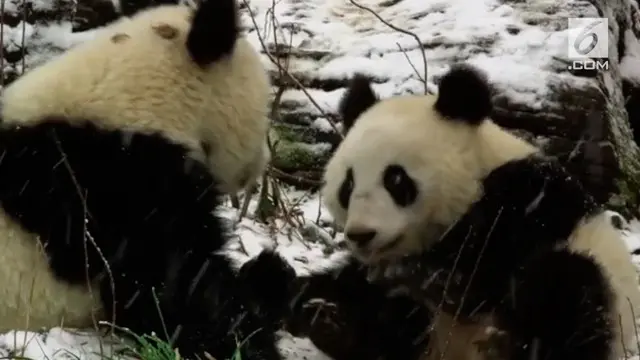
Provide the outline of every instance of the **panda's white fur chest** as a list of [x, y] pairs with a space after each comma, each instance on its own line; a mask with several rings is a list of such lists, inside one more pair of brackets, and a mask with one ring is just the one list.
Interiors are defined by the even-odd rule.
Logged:
[[0, 260], [1, 265], [0, 270], [0, 332], [17, 329], [30, 330], [60, 326], [75, 328], [84, 328], [93, 325], [92, 313], [98, 321], [102, 319], [99, 288], [92, 286], [90, 293], [85, 286], [75, 286], [57, 280], [51, 272], [44, 250], [33, 234], [26, 232], [16, 223], [7, 217], [6, 213], [0, 209]]

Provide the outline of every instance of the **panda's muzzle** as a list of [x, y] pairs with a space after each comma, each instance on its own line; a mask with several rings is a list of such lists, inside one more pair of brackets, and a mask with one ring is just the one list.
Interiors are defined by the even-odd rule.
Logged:
[[367, 247], [372, 241], [376, 237], [377, 233], [375, 230], [367, 229], [359, 229], [355, 230], [351, 230], [345, 233], [348, 240], [349, 241], [361, 248]]
[[397, 245], [399, 245], [403, 238], [403, 236], [402, 235], [398, 235], [393, 241], [389, 242], [380, 248], [379, 252], [383, 253], [394, 249]]
[[391, 241], [387, 242], [383, 244], [379, 244], [374, 241], [379, 235], [377, 231], [370, 229], [360, 229], [356, 230], [350, 230], [345, 233], [346, 240], [355, 251], [358, 252], [367, 257], [372, 256], [376, 257], [392, 250], [398, 246], [403, 241], [403, 236], [399, 235]]

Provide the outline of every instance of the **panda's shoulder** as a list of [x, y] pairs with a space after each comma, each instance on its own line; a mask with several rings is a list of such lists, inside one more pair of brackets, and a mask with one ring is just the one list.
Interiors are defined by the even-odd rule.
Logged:
[[529, 217], [542, 216], [549, 210], [546, 214], [555, 213], [562, 214], [558, 209], [563, 208], [565, 216], [572, 214], [577, 218], [597, 210], [597, 204], [585, 190], [581, 182], [566, 169], [556, 158], [540, 153], [536, 153], [523, 158], [507, 162], [493, 169], [482, 181], [485, 201], [499, 203], [502, 207], [524, 211]]
[[516, 188], [521, 191], [527, 189], [534, 189], [539, 190], [543, 188], [553, 191], [563, 187], [582, 191], [582, 185], [577, 178], [573, 177], [561, 163], [556, 158], [540, 153], [535, 153], [525, 157], [508, 161], [492, 169], [482, 180], [485, 190], [490, 190], [504, 192]]

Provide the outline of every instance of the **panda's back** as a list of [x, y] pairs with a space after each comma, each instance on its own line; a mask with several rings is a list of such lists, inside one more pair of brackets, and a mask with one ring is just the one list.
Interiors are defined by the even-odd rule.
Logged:
[[185, 48], [193, 12], [189, 7], [168, 5], [137, 14], [134, 18], [124, 18], [105, 28], [97, 30], [94, 37], [79, 44], [21, 76], [18, 80], [6, 87], [3, 94], [2, 117], [4, 125], [23, 125], [38, 124], [47, 116], [63, 117], [70, 125], [89, 121], [106, 130], [120, 130], [149, 134], [155, 132], [190, 149], [190, 156], [219, 169], [217, 175], [230, 191], [239, 191], [233, 185], [247, 167], [256, 168], [255, 161], [264, 151], [263, 145], [269, 125], [267, 114], [270, 92], [269, 78], [257, 51], [244, 36], [238, 35], [231, 54], [205, 66], [196, 65]]

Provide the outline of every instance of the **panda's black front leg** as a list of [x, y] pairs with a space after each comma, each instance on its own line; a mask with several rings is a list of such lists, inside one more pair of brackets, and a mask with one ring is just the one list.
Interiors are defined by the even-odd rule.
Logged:
[[421, 359], [429, 339], [427, 331], [432, 321], [431, 313], [421, 304], [414, 301], [408, 296], [399, 294], [391, 296], [388, 287], [370, 283], [367, 279], [367, 267], [350, 258], [347, 263], [337, 268], [316, 272], [298, 279], [299, 289], [293, 300], [293, 312], [287, 323], [287, 330], [295, 336], [309, 337], [316, 347], [336, 360], [393, 360], [397, 359], [414, 360]]
[[496, 311], [497, 326], [504, 330], [510, 340], [509, 360], [527, 360], [532, 359], [565, 360], [570, 359], [593, 360], [609, 359], [613, 342], [612, 329], [616, 328], [617, 320], [610, 317], [613, 298], [606, 279], [598, 265], [588, 256], [564, 250], [557, 250], [539, 254], [526, 263], [522, 270], [515, 275], [506, 300]]
[[[112, 270], [113, 279], [103, 278], [101, 295], [110, 317], [114, 314], [110, 311], [115, 305], [116, 325], [128, 328], [139, 336], [153, 333], [162, 340], [172, 342], [173, 347], [178, 349], [183, 357], [192, 359], [207, 353], [218, 359], [231, 359], [236, 352], [244, 359], [259, 360], [281, 360], [281, 355], [276, 346], [276, 332], [279, 319], [270, 308], [255, 312], [253, 298], [249, 298], [245, 285], [249, 284], [249, 278], [239, 279], [233, 271], [228, 259], [223, 256], [204, 253], [175, 253], [173, 257], [164, 259], [162, 269], [158, 260], [135, 267], [125, 261], [122, 266], [115, 265]], [[278, 285], [280, 278], [275, 278], [270, 283]], [[277, 256], [263, 255], [275, 259]]]

